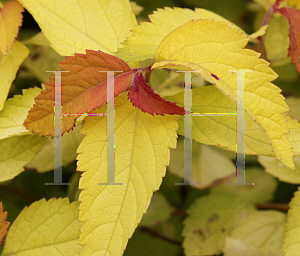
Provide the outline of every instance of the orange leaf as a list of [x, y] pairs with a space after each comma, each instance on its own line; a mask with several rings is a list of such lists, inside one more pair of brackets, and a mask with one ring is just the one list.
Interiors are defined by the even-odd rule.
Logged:
[[[107, 93], [107, 73], [98, 71], [124, 71], [115, 73], [114, 77], [115, 97], [125, 90], [130, 86], [132, 79], [132, 75], [130, 67], [122, 60], [118, 58], [100, 51], [86, 50], [86, 54], [75, 54], [75, 56], [68, 56], [58, 64], [61, 69], [68, 72], [61, 72], [62, 104], [62, 113], [75, 114], [84, 113], [88, 113], [106, 103]], [[35, 99], [36, 103], [30, 111], [24, 123], [25, 127], [35, 133], [39, 133], [45, 136], [54, 136], [54, 86], [55, 76], [54, 73], [45, 85], [45, 89]], [[62, 116], [62, 134], [70, 130], [74, 127], [76, 119], [80, 116]]]
[[147, 85], [144, 77], [142, 73], [138, 72], [134, 75], [133, 84], [130, 89], [128, 94], [128, 98], [133, 105], [139, 108], [144, 112], [154, 115], [154, 113], [158, 115], [170, 114], [171, 115], [184, 115], [185, 111], [183, 107], [177, 106], [175, 103], [167, 101], [157, 94], [154, 91], [151, 87]]
[[12, 45], [14, 41], [18, 34], [19, 26], [23, 25], [22, 24], [22, 17], [23, 19], [22, 13], [24, 10], [20, 3], [16, 0], [14, 0], [5, 4], [3, 8], [1, 9], [0, 7], [0, 52], [5, 55], [12, 47]]
[[289, 32], [290, 45], [289, 48], [289, 56], [291, 56], [292, 62], [296, 67], [298, 72], [300, 73], [300, 12], [296, 9], [288, 7], [284, 7], [276, 10], [281, 13], [286, 19], [288, 19], [290, 27]]
[[0, 204], [0, 245], [2, 242], [2, 240], [4, 236], [5, 236], [8, 231], [7, 229], [10, 223], [5, 221], [7, 216], [7, 212], [3, 212], [3, 206], [1, 201]]

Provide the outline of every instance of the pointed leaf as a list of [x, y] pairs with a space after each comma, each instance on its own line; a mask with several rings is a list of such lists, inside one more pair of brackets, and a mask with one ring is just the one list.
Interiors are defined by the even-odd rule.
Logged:
[[19, 28], [22, 24], [22, 17], [23, 19], [22, 13], [24, 10], [20, 3], [16, 0], [14, 0], [7, 3], [2, 7], [4, 8], [0, 8], [0, 52], [5, 55], [12, 47], [14, 41], [18, 34]]
[[78, 222], [78, 214], [79, 202], [74, 202], [70, 204], [68, 198], [61, 198], [57, 199], [51, 199], [47, 201], [42, 199], [32, 204], [28, 207], [26, 206], [17, 218], [13, 223], [7, 235], [5, 245], [1, 256], [15, 255], [22, 256], [30, 255], [33, 256], [49, 255], [64, 256], [71, 256], [78, 255], [81, 248], [78, 244], [78, 240], [80, 235], [80, 230], [82, 223]]
[[[120, 93], [128, 88], [132, 80], [132, 75], [125, 72], [132, 70], [125, 62], [118, 58], [108, 54], [98, 51], [87, 50], [85, 54], [75, 54], [75, 56], [69, 56], [59, 64], [61, 69], [69, 72], [65, 72], [61, 73], [62, 91], [62, 113], [78, 114], [79, 113], [88, 113], [105, 103], [107, 100], [107, 73], [98, 71], [124, 71], [122, 72], [116, 72], [114, 77], [115, 97]], [[30, 111], [27, 118], [24, 123], [25, 127], [35, 133], [39, 133], [45, 136], [54, 136], [54, 85], [55, 77], [53, 73], [51, 77], [45, 85], [46, 89], [42, 91], [40, 95], [35, 98], [36, 103]], [[78, 116], [62, 116], [62, 134], [72, 129]]]
[[142, 73], [138, 72], [134, 75], [133, 84], [129, 89], [128, 98], [132, 104], [140, 109], [144, 112], [154, 115], [154, 113], [158, 115], [163, 115], [167, 114], [172, 115], [184, 115], [185, 111], [183, 107], [178, 106], [174, 103], [166, 100], [154, 92], [154, 90], [148, 85], [147, 85], [144, 77]]
[[243, 30], [235, 25], [231, 22], [219, 15], [210, 11], [204, 9], [198, 8], [194, 10], [174, 7], [173, 9], [169, 7], [165, 7], [164, 9], [159, 9], [149, 16], [150, 22], [143, 22], [132, 30], [132, 35], [129, 36], [126, 41], [122, 43], [123, 47], [118, 50], [117, 55], [127, 62], [134, 61], [141, 61], [150, 58], [154, 58], [156, 50], [165, 37], [172, 31], [191, 20], [195, 20], [213, 18], [217, 21], [223, 21], [228, 23], [234, 28], [243, 32]]
[[213, 18], [216, 20], [227, 22], [232, 25], [236, 28], [242, 31], [241, 29], [228, 20], [213, 12], [200, 8], [196, 8], [195, 11], [189, 9], [185, 9], [176, 7], [174, 8], [166, 7], [163, 9], [157, 9], [153, 14], [149, 15], [150, 22], [143, 22], [139, 25], [134, 28], [132, 34], [123, 44], [122, 42], [123, 47], [118, 50], [117, 55], [122, 59], [128, 62], [131, 61], [141, 61], [150, 58], [154, 58], [156, 49], [162, 41], [170, 32], [191, 20], [197, 20], [202, 19]]
[[[97, 185], [107, 182], [107, 158], [106, 117], [86, 117], [80, 133], [86, 135], [78, 149], [79, 154], [77, 163], [79, 171], [84, 171], [80, 180], [79, 187], [82, 191], [79, 198], [80, 203], [80, 221], [84, 222], [80, 239], [80, 244], [84, 246], [81, 252], [84, 255], [104, 255], [109, 256], [122, 255], [127, 243], [148, 207], [153, 191], [158, 190], [170, 159], [170, 148], [176, 147], [178, 125], [176, 121], [178, 116], [153, 116], [143, 112], [133, 106], [127, 99], [126, 91], [117, 97], [115, 103], [114, 135], [115, 139], [115, 183], [124, 183], [124, 185]], [[94, 111], [101, 112], [105, 111], [105, 105]]]
[[221, 253], [225, 242], [225, 238], [231, 231], [235, 227], [245, 218], [247, 218], [249, 214], [253, 213], [255, 210], [254, 206], [235, 196], [227, 194], [210, 194], [210, 195], [202, 197], [195, 202], [188, 211], [189, 216], [185, 219], [183, 233], [184, 238], [183, 247], [184, 247], [186, 256], [203, 255], [212, 255]]
[[[170, 33], [163, 41], [157, 49], [155, 60], [152, 69], [159, 68], [194, 70], [206, 80], [214, 85], [233, 101], [235, 102], [237, 98], [236, 90], [237, 86], [237, 74], [231, 71], [243, 69], [254, 70], [245, 74], [244, 85], [244, 100], [245, 110], [250, 116], [254, 120], [261, 126], [271, 143], [276, 156], [285, 165], [293, 169], [295, 168], [291, 150], [292, 147], [286, 135], [289, 131], [283, 114], [289, 110], [278, 87], [271, 83], [277, 76], [275, 72], [269, 67], [269, 63], [262, 59], [259, 59], [259, 53], [244, 48], [248, 42], [248, 38], [243, 34], [224, 22], [216, 22], [210, 19], [194, 21], [191, 21]], [[198, 52], [198, 54], [193, 54], [193, 52]]]
[[8, 228], [10, 223], [6, 221], [7, 216], [7, 212], [3, 212], [3, 206], [1, 201], [0, 204], [0, 244], [1, 244], [4, 237], [8, 231]]
[[37, 22], [47, 38], [51, 42], [51, 46], [61, 55], [65, 56], [74, 55], [74, 53], [85, 53], [85, 49], [99, 50], [111, 54], [119, 48], [121, 42], [124, 41], [129, 34], [131, 29], [136, 25], [136, 19], [127, 0], [92, 0], [86, 1], [68, 0], [62, 1], [58, 0], [54, 0], [49, 3], [45, 3], [44, 0], [20, 0], [21, 4], [28, 10]]
[[23, 95], [15, 95], [14, 98], [11, 98], [6, 101], [3, 109], [0, 113], [0, 140], [14, 135], [22, 135], [30, 132], [23, 126], [23, 122], [24, 122], [28, 114], [28, 112], [32, 107], [34, 103], [34, 98], [41, 92], [40, 88], [34, 87], [36, 88], [24, 89], [23, 91]]
[[24, 170], [24, 166], [31, 161], [37, 152], [39, 152], [46, 141], [46, 138], [35, 134], [29, 134], [31, 135], [17, 136], [11, 137], [1, 140], [0, 141], [0, 149], [1, 147], [0, 156], [0, 182], [12, 179]]
[[294, 196], [292, 200], [289, 205], [290, 205], [290, 209], [288, 212], [287, 218], [287, 222], [284, 233], [285, 237], [284, 244], [283, 248], [286, 255], [287, 256], [299, 256], [300, 254], [300, 224], [299, 220], [300, 202], [300, 187], [298, 187], [298, 191], [294, 193]]
[[277, 10], [286, 18], [287, 19], [288, 19], [290, 27], [289, 30], [290, 45], [289, 48], [289, 55], [292, 59], [292, 63], [296, 66], [299, 73], [300, 73], [300, 14], [299, 10], [293, 8], [287, 7], [283, 7]]
[[3, 56], [0, 52], [0, 110], [2, 110], [11, 86], [13, 80], [14, 80], [19, 67], [26, 57], [28, 56], [29, 52], [28, 48], [22, 43], [16, 41], [13, 45], [12, 49], [10, 50], [6, 56]]
[[[200, 117], [196, 116], [192, 116], [192, 136], [195, 141], [205, 144], [217, 146], [224, 149], [236, 152], [236, 144], [231, 142], [236, 142], [236, 116], [204, 116]], [[207, 87], [193, 89], [192, 96], [192, 111], [195, 113], [232, 113], [236, 112], [236, 104], [227, 97], [219, 90], [214, 86], [205, 86]], [[247, 155], [256, 155], [275, 156], [274, 152], [268, 139], [258, 123], [253, 120], [246, 111], [245, 116], [245, 137], [244, 141], [245, 145], [244, 153]], [[294, 156], [300, 156], [300, 125], [296, 119], [286, 116], [287, 125], [290, 132], [287, 135], [288, 140], [292, 143], [292, 152]], [[184, 104], [184, 97], [183, 92], [173, 96], [166, 97], [166, 99], [177, 102], [177, 104], [183, 106]], [[184, 127], [185, 117], [181, 117], [181, 120], [178, 121], [180, 129], [178, 130], [178, 134], [184, 136]], [[289, 173], [293, 173], [288, 167]], [[211, 127], [215, 129], [212, 131]]]

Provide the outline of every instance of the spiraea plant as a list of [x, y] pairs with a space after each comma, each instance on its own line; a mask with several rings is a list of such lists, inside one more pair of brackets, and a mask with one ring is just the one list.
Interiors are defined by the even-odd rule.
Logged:
[[[300, 0], [281, 0], [231, 1], [242, 4], [252, 19], [248, 19], [251, 28], [247, 33], [240, 24], [230, 22], [239, 18], [227, 19], [211, 10], [198, 6], [194, 9], [173, 7], [158, 8], [146, 18], [139, 14], [144, 8], [134, 2], [123, 0], [51, 0], [0, 1], [0, 201], [0, 227], [1, 255], [62, 256], [80, 255], [93, 256], [148, 255], [180, 256], [222, 255], [227, 256], [293, 256], [300, 255], [300, 195], [295, 184], [300, 184], [300, 115], [299, 82], [300, 62]], [[237, 136], [238, 74], [241, 70], [243, 87], [243, 152], [237, 152]], [[23, 12], [26, 8], [42, 31], [26, 34], [22, 27]], [[237, 182], [236, 154], [245, 154], [245, 184], [227, 185]], [[191, 176], [187, 184], [186, 138], [192, 139]], [[191, 125], [191, 137], [185, 136], [188, 117]], [[225, 8], [229, 0], [216, 2]], [[188, 81], [192, 82], [192, 89], [187, 90]], [[189, 108], [185, 97], [190, 93]], [[62, 137], [62, 144], [56, 144]]]

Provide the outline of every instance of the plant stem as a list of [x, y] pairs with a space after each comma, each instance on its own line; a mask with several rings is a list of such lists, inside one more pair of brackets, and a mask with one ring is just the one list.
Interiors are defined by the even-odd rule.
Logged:
[[259, 209], [270, 209], [283, 211], [287, 212], [290, 208], [288, 204], [272, 203], [267, 203], [263, 204], [256, 204], [256, 208]]
[[139, 228], [142, 229], [140, 230], [147, 233], [153, 236], [154, 237], [160, 238], [161, 239], [169, 243], [180, 246], [181, 248], [182, 244], [182, 243], [169, 238], [162, 235], [157, 232], [146, 227]]
[[39, 200], [39, 198], [36, 198], [36, 197], [29, 194], [22, 192], [24, 191], [20, 191], [16, 189], [15, 189], [0, 185], [0, 191], [3, 191], [14, 195], [18, 197], [26, 200], [30, 202], [33, 202]]

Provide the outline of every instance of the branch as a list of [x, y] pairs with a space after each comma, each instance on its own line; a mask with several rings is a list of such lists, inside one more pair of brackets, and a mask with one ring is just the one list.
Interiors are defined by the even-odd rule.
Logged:
[[290, 208], [288, 204], [272, 203], [267, 203], [263, 204], [256, 204], [256, 208], [259, 209], [270, 209], [283, 211], [287, 212]]
[[0, 185], [0, 191], [3, 191], [14, 195], [20, 198], [22, 198], [29, 201], [30, 202], [34, 202], [40, 199], [36, 197], [18, 190], [17, 189], [13, 189], [5, 186]]
[[149, 234], [153, 236], [154, 237], [161, 239], [169, 243], [182, 247], [182, 243], [169, 238], [162, 235], [157, 232], [146, 227], [141, 227], [140, 230]]

